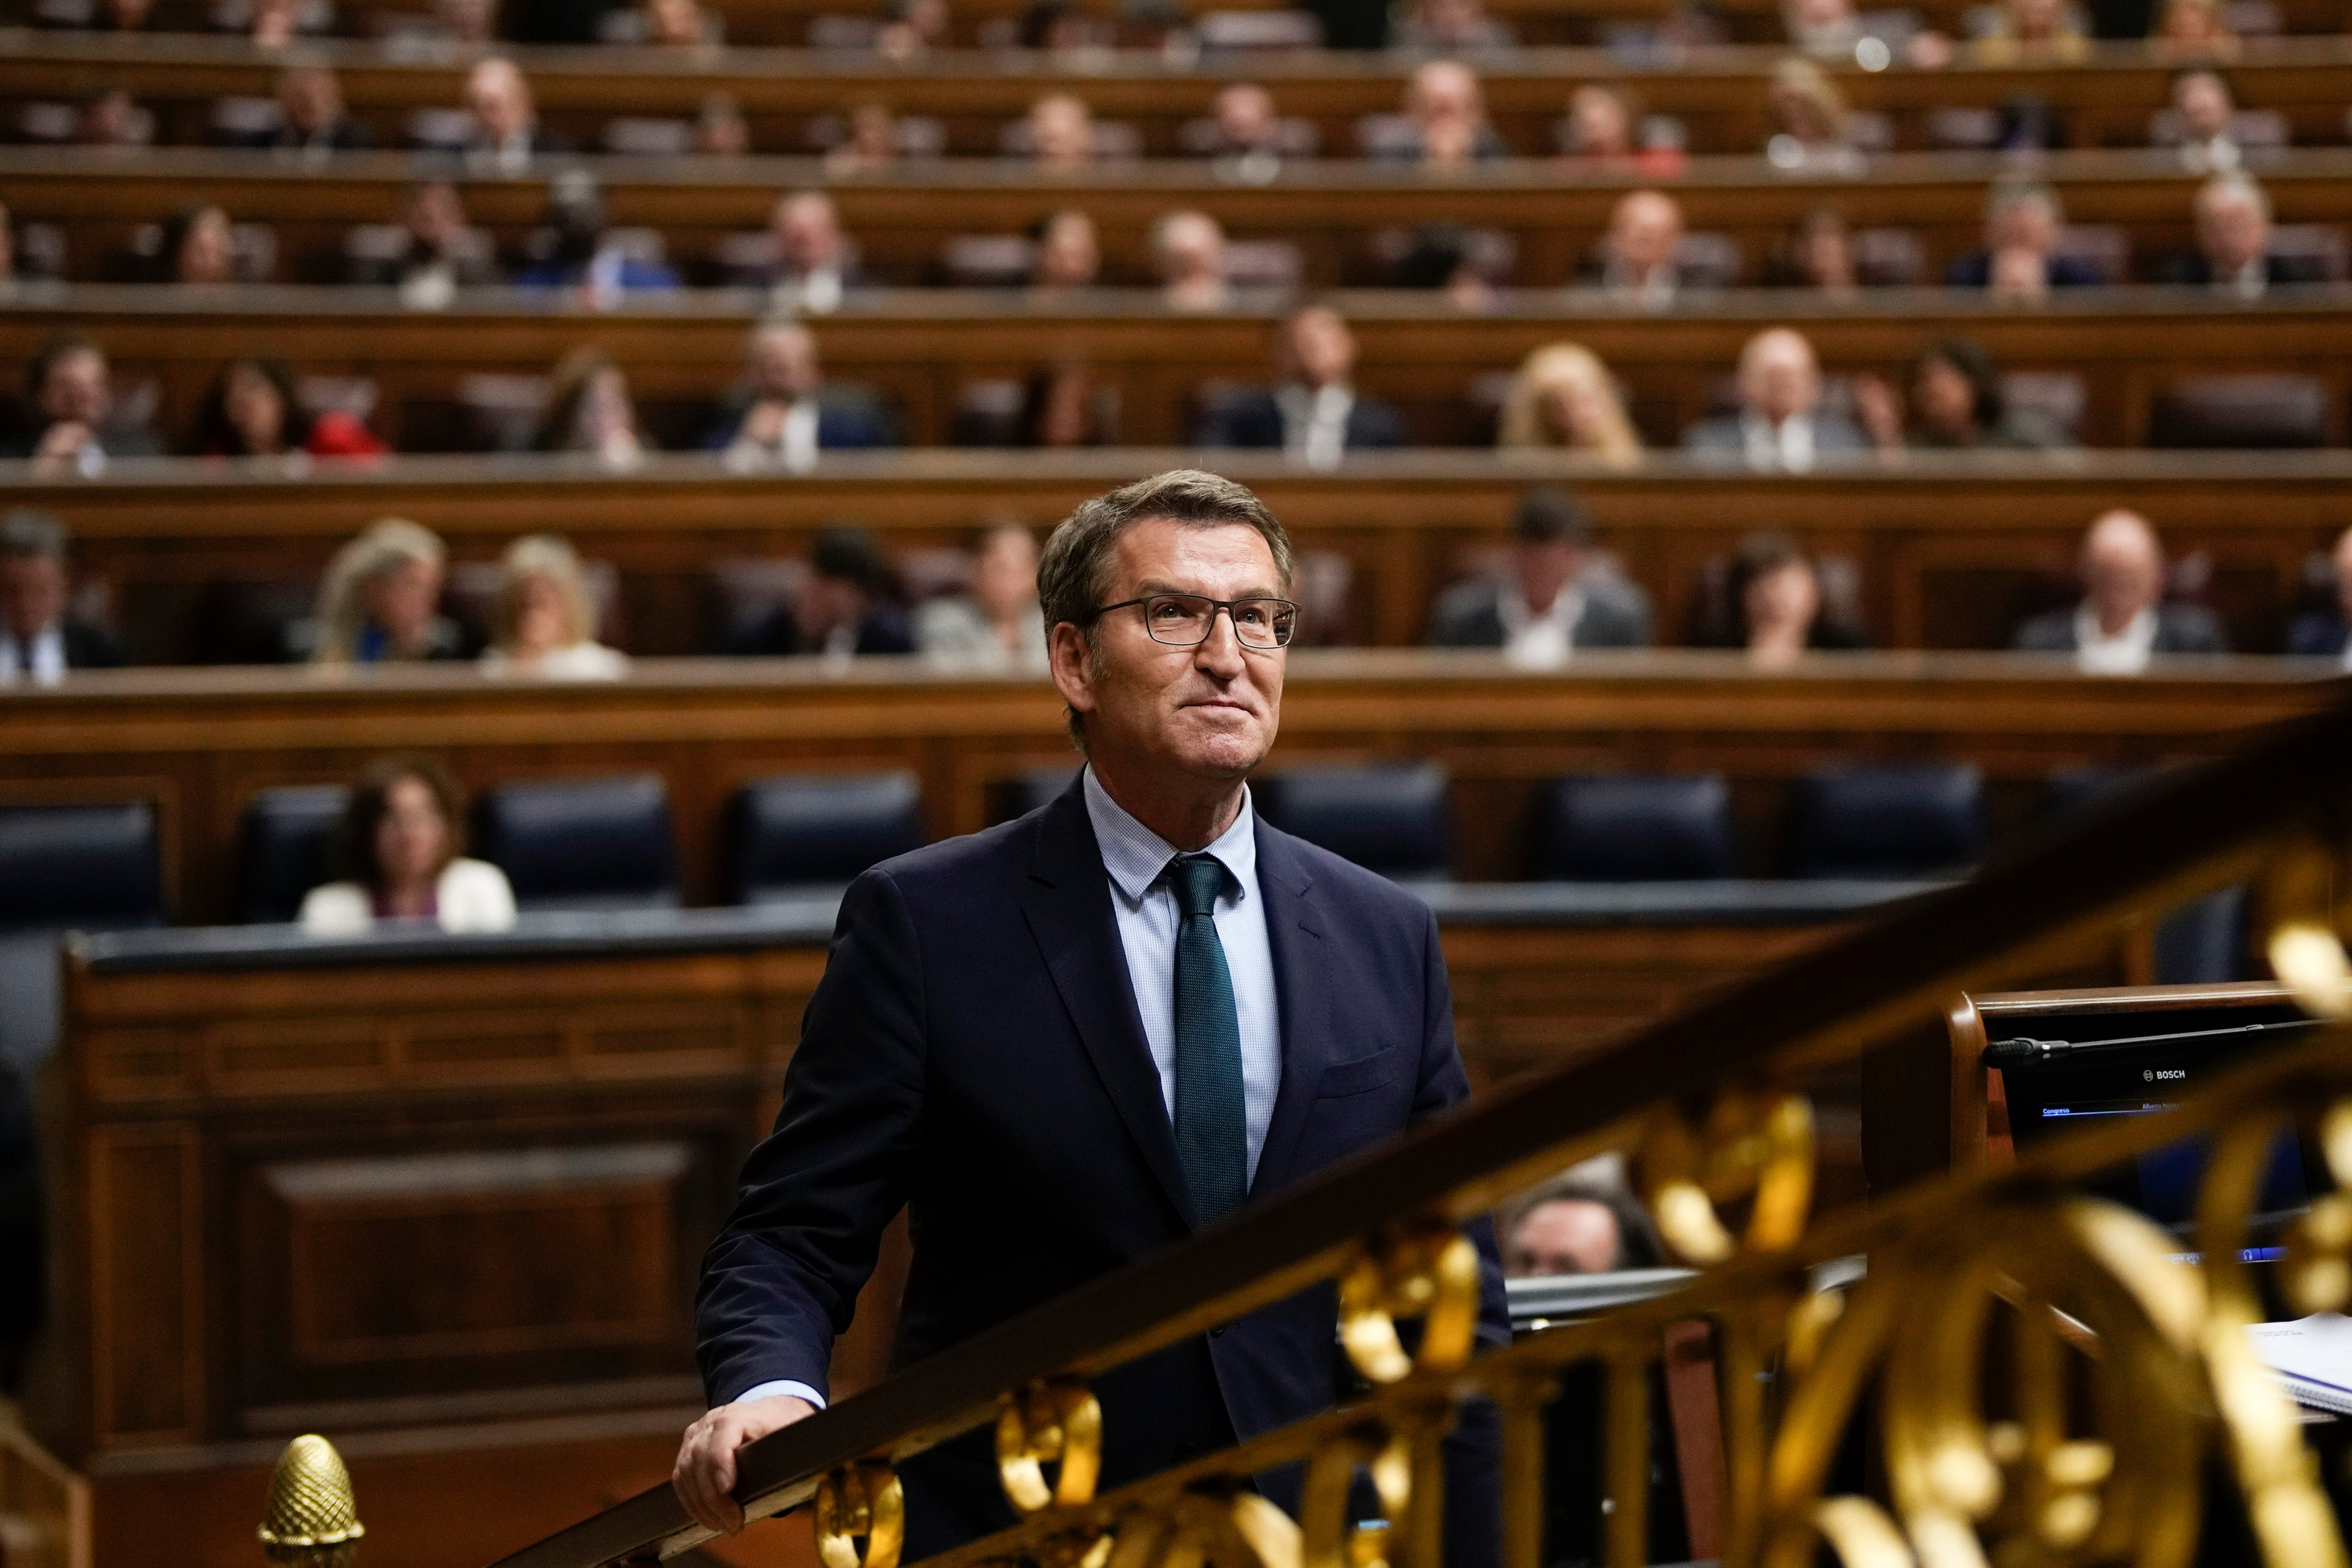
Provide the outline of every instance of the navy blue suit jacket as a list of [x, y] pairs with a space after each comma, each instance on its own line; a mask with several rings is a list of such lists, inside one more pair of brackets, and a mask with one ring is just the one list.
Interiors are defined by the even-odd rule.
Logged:
[[[774, 1131], [747, 1160], [738, 1207], [707, 1255], [698, 1304], [699, 1365], [714, 1405], [774, 1379], [825, 1389], [833, 1338], [847, 1325], [887, 1222], [905, 1205], [914, 1247], [892, 1363], [905, 1366], [1192, 1234], [1194, 1226], [1160, 1088], [1126, 970], [1107, 877], [1079, 788], [1017, 821], [887, 861], [862, 876], [845, 897], [825, 973], [807, 1008]], [[1257, 868], [1276, 973], [1284, 1047], [1283, 1074], [1251, 1194], [1253, 1203], [1466, 1100], [1435, 921], [1423, 903], [1388, 881], [1260, 822]], [[1330, 1407], [1352, 1384], [1335, 1342], [1336, 1295], [1324, 1284], [1102, 1375], [1093, 1385], [1105, 1412], [1104, 1490]], [[906, 1463], [909, 1559], [1011, 1524], [985, 1427]], [[1449, 1553], [1457, 1568], [1495, 1562], [1496, 1433], [1490, 1411], [1471, 1409], [1450, 1444]], [[1491, 1226], [1475, 1232], [1487, 1266], [1482, 1342], [1506, 1342], [1509, 1330]], [[1275, 1500], [1295, 1509], [1298, 1477], [1275, 1473], [1258, 1483]]]

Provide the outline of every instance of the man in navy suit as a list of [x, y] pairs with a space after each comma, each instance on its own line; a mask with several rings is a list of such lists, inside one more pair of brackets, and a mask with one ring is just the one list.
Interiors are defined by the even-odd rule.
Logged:
[[[1038, 574], [1055, 679], [1088, 765], [1058, 799], [1015, 822], [883, 862], [851, 886], [789, 1071], [775, 1131], [747, 1161], [739, 1206], [707, 1256], [698, 1302], [699, 1359], [712, 1409], [685, 1435], [673, 1481], [693, 1517], [715, 1530], [738, 1530], [735, 1450], [823, 1405], [833, 1338], [846, 1327], [886, 1226], [904, 1205], [915, 1247], [892, 1360], [904, 1366], [1189, 1236], [1466, 1099], [1437, 929], [1426, 906], [1394, 885], [1258, 820], [1245, 782], [1275, 742], [1293, 606], [1287, 536], [1248, 489], [1207, 473], [1179, 470], [1086, 502], [1055, 533]], [[1100, 1375], [1105, 1490], [1329, 1408], [1351, 1384], [1335, 1339], [1336, 1295], [1324, 1284]], [[908, 1558], [917, 1558], [1012, 1524], [984, 1427], [905, 1463]], [[1496, 1444], [1491, 1411], [1472, 1407], [1449, 1442], [1448, 1553], [1457, 1568], [1494, 1562]], [[1480, 1338], [1499, 1344], [1509, 1333], [1491, 1227], [1475, 1228], [1487, 1276]], [[1296, 1508], [1296, 1471], [1259, 1478], [1269, 1497]]]
[[722, 453], [730, 467], [747, 470], [778, 467], [798, 472], [813, 466], [820, 450], [894, 447], [899, 442], [886, 407], [868, 389], [824, 383], [815, 336], [798, 321], [779, 321], [761, 325], [751, 337], [745, 384], [723, 400], [703, 446]]
[[1293, 312], [1281, 325], [1278, 350], [1282, 379], [1276, 385], [1225, 394], [1206, 410], [1194, 433], [1195, 443], [1205, 447], [1280, 449], [1315, 468], [1336, 468], [1347, 450], [1401, 447], [1408, 444], [1404, 424], [1393, 407], [1357, 394], [1351, 381], [1359, 349], [1345, 319], [1328, 305], [1308, 304]]

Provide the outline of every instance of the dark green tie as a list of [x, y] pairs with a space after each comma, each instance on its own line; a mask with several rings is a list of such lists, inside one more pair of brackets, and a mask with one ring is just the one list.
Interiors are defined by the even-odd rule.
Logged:
[[1224, 882], [1224, 867], [1212, 856], [1178, 856], [1168, 873], [1180, 911], [1174, 965], [1175, 1141], [1198, 1224], [1208, 1226], [1240, 1209], [1245, 1200], [1247, 1182], [1245, 1117], [1237, 1016], [1230, 973], [1213, 920], [1214, 902]]

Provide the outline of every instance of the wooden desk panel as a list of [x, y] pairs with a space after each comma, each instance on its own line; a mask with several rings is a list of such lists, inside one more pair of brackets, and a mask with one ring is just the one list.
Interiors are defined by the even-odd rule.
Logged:
[[[1310, 280], [1323, 286], [1365, 276], [1369, 237], [1383, 228], [1442, 221], [1504, 229], [1517, 237], [1519, 280], [1547, 286], [1571, 276], [1629, 181], [1561, 178], [1549, 164], [1512, 162], [1452, 178], [1351, 164], [1305, 166], [1267, 186], [1226, 185], [1199, 163], [1139, 163], [1067, 179], [985, 163], [842, 183], [832, 187], [846, 225], [882, 279], [910, 283], [927, 277], [951, 236], [1024, 229], [1057, 207], [1080, 204], [1095, 216], [1114, 277], [1142, 278], [1148, 226], [1160, 214], [1187, 205], [1212, 212], [1235, 237], [1286, 237], [1300, 246]], [[448, 163], [387, 153], [354, 157], [316, 173], [253, 154], [159, 149], [121, 159], [80, 151], [12, 150], [0, 153], [0, 195], [19, 220], [63, 227], [79, 278], [97, 278], [126, 254], [133, 230], [194, 201], [218, 202], [236, 217], [277, 227], [282, 277], [315, 280], [341, 275], [343, 239], [352, 225], [391, 221], [412, 181]], [[1901, 226], [1918, 231], [1932, 268], [1978, 243], [1986, 184], [2012, 165], [1976, 154], [1894, 154], [1860, 178], [1778, 175], [1755, 159], [1699, 160], [1675, 188], [1692, 227], [1727, 233], [1756, 259], [1811, 205], [1833, 201], [1855, 226]], [[721, 233], [762, 227], [778, 191], [820, 180], [811, 161], [757, 158], [726, 162], [598, 160], [613, 223], [661, 228], [675, 261], [698, 268]], [[2048, 155], [2039, 169], [2062, 190], [2071, 222], [2126, 226], [2144, 259], [2189, 247], [2194, 180], [2166, 154], [2075, 151]], [[2260, 166], [2280, 222], [2342, 224], [2352, 215], [2352, 150], [2304, 150]], [[510, 247], [541, 217], [545, 191], [540, 180], [467, 181], [468, 213]]]
[[[1262, 493], [1304, 549], [1339, 557], [1348, 575], [1336, 639], [1393, 646], [1421, 642], [1434, 593], [1494, 557], [1518, 495], [1536, 482], [1570, 486], [1590, 505], [1602, 542], [1654, 598], [1660, 642], [1685, 640], [1706, 570], [1750, 530], [1777, 527], [1856, 564], [1872, 637], [1885, 647], [1999, 648], [2069, 568], [2087, 520], [2108, 506], [2135, 507], [2152, 520], [2175, 554], [2203, 553], [2212, 567], [2211, 595], [2242, 651], [2279, 648], [2309, 560], [2352, 523], [2352, 460], [2340, 454], [2104, 454], [1910, 462], [1791, 477], [1756, 476], [1662, 458], [1630, 473], [1570, 461], [1419, 453], [1365, 456], [1335, 474], [1307, 474], [1267, 455], [1216, 454], [1209, 461]], [[557, 530], [621, 574], [621, 645], [646, 654], [698, 654], [715, 646], [711, 568], [728, 559], [796, 553], [823, 523], [845, 520], [876, 529], [893, 551], [963, 546], [980, 520], [1008, 515], [1049, 528], [1081, 500], [1142, 474], [1202, 460], [1201, 453], [1168, 450], [1056, 454], [919, 453], [829, 459], [803, 479], [730, 476], [709, 458], [667, 458], [627, 477], [551, 459], [408, 459], [383, 468], [289, 478], [205, 464], [124, 465], [100, 481], [16, 485], [12, 500], [54, 510], [76, 530], [83, 569], [108, 586], [143, 659], [262, 656], [240, 641], [257, 590], [281, 614], [299, 613], [332, 550], [375, 517], [406, 515], [441, 532], [459, 562], [489, 563], [520, 533]]]
[[[996, 787], [1041, 768], [1074, 769], [1058, 701], [1044, 683], [938, 679], [881, 659], [831, 676], [814, 660], [652, 662], [614, 686], [548, 688], [482, 681], [465, 669], [392, 670], [349, 681], [274, 671], [99, 673], [0, 701], [0, 801], [144, 798], [159, 806], [168, 906], [183, 922], [228, 918], [241, 812], [260, 787], [348, 780], [373, 756], [409, 749], [439, 755], [474, 793], [509, 781], [652, 770], [667, 778], [688, 901], [710, 902], [719, 891], [722, 808], [740, 784], [772, 773], [908, 768], [919, 774], [931, 834], [972, 832], [993, 819]], [[2308, 710], [2330, 690], [2314, 668], [2275, 660], [2195, 661], [2140, 680], [2083, 680], [2062, 664], [1976, 656], [1843, 656], [1787, 676], [1751, 672], [1736, 655], [1584, 653], [1564, 676], [1510, 672], [1493, 655], [1295, 654], [1279, 747], [1268, 766], [1427, 756], [1449, 769], [1457, 876], [1492, 882], [1525, 875], [1533, 794], [1543, 779], [1578, 772], [1724, 772], [1733, 782], [1750, 875], [1773, 875], [1787, 783], [1830, 759], [1942, 757], [1976, 761], [1992, 784], [1994, 821], [2004, 829], [2032, 817], [2053, 769], [2213, 754], [2245, 728]], [[340, 1055], [339, 1081], [372, 1082], [392, 1069], [377, 1047], [354, 1045]], [[265, 1041], [235, 1057], [242, 1074], [276, 1071]], [[152, 1068], [177, 1082], [179, 1057]]]
[[[1571, 339], [1598, 353], [1626, 388], [1647, 441], [1667, 448], [1717, 404], [1744, 341], [1768, 325], [1792, 324], [1808, 333], [1831, 374], [1874, 373], [1901, 382], [1920, 346], [1953, 335], [1980, 342], [2006, 370], [2074, 374], [2086, 395], [2081, 435], [2090, 447], [2134, 447], [2145, 440], [2156, 398], [2190, 376], [2257, 371], [2317, 376], [2339, 413], [2352, 403], [2352, 287], [2283, 290], [2256, 305], [2218, 301], [2204, 292], [2155, 288], [2071, 292], [2032, 312], [1988, 304], [1979, 290], [1877, 290], [1850, 304], [1768, 289], [1696, 299], [1668, 315], [1619, 308], [1583, 291], [1528, 292], [1484, 314], [1435, 307], [1421, 293], [1378, 290], [1339, 296], [1362, 350], [1356, 384], [1399, 407], [1422, 446], [1490, 443], [1496, 379], [1547, 342]], [[476, 440], [459, 404], [463, 378], [477, 372], [543, 376], [569, 350], [592, 343], [624, 365], [645, 419], [675, 447], [698, 444], [717, 397], [737, 380], [759, 298], [724, 291], [606, 312], [555, 308], [529, 294], [486, 293], [448, 312], [406, 313], [373, 291], [294, 288], [239, 289], [215, 298], [163, 287], [89, 285], [35, 293], [0, 311], [0, 363], [22, 363], [58, 329], [85, 330], [105, 343], [121, 383], [155, 382], [163, 430], [191, 430], [203, 395], [224, 362], [260, 349], [303, 373], [370, 377], [380, 394], [373, 426], [403, 452], [444, 450]], [[814, 322], [828, 375], [883, 388], [901, 410], [911, 446], [951, 442], [961, 394], [977, 380], [1020, 379], [1055, 362], [1083, 361], [1118, 392], [1121, 441], [1168, 447], [1188, 440], [1202, 387], [1266, 378], [1277, 312], [1261, 308], [1201, 318], [1171, 315], [1142, 291], [1104, 291], [1073, 302], [984, 290], [876, 291]]]
[[[693, 117], [707, 93], [728, 93], [750, 120], [756, 151], [785, 154], [807, 152], [809, 121], [869, 97], [942, 121], [953, 153], [994, 157], [999, 130], [1051, 85], [1081, 93], [1104, 115], [1138, 125], [1152, 155], [1176, 156], [1183, 122], [1207, 113], [1218, 87], [1244, 74], [1265, 83], [1285, 113], [1316, 121], [1327, 156], [1353, 157], [1359, 117], [1397, 110], [1409, 62], [1286, 55], [1171, 69], [1156, 56], [1131, 54], [1060, 73], [985, 54], [942, 55], [908, 68], [846, 57], [736, 47], [720, 51], [519, 49], [546, 122], [583, 150], [601, 146], [604, 122], [615, 116]], [[1601, 49], [1520, 51], [1481, 63], [1485, 95], [1498, 129], [1521, 154], [1548, 155], [1571, 85], [1600, 79], [1633, 88], [1647, 110], [1683, 121], [1695, 153], [1753, 153], [1774, 129], [1767, 93], [1777, 48], [1702, 50], [1672, 71], [1634, 69]], [[2143, 146], [2151, 113], [2167, 105], [2172, 64], [2133, 46], [2115, 46], [2090, 62], [2063, 68], [2003, 67], [1868, 73], [1848, 65], [1834, 74], [1853, 107], [1890, 115], [1901, 147], [1927, 147], [1929, 113], [1941, 107], [1994, 108], [2030, 94], [2060, 114], [2073, 146]], [[270, 97], [278, 63], [235, 39], [35, 35], [0, 58], [0, 99], [75, 100], [98, 78], [121, 85], [160, 118], [159, 142], [193, 147], [212, 141], [212, 104], [222, 96]], [[2352, 48], [2338, 37], [2276, 42], [2231, 67], [2231, 77], [2244, 107], [2285, 114], [2298, 144], [2331, 144], [2344, 141], [2343, 104], [2352, 94]], [[460, 103], [465, 59], [397, 60], [373, 44], [325, 42], [310, 47], [337, 68], [350, 106], [384, 147], [405, 146], [410, 111]]]

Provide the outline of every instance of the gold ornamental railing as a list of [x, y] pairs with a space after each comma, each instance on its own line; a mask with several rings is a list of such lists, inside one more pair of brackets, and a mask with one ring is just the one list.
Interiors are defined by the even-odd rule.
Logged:
[[[1711, 1324], [1721, 1387], [1721, 1560], [1736, 1568], [1805, 1568], [1826, 1550], [1852, 1568], [2188, 1564], [2199, 1547], [2203, 1467], [2224, 1457], [2269, 1568], [2342, 1568], [2346, 1552], [2293, 1409], [2244, 1332], [2264, 1314], [2241, 1254], [2275, 1134], [2293, 1125], [2317, 1141], [2332, 1184], [2288, 1233], [2280, 1278], [2297, 1311], [2341, 1306], [2352, 1290], [2352, 1036], [2338, 1023], [2249, 1061], [2169, 1112], [2106, 1121], [2037, 1146], [2007, 1169], [1936, 1180], [1814, 1224], [1812, 1112], [1792, 1085], [1936, 1016], [1952, 994], [2084, 957], [2115, 929], [2231, 882], [2253, 888], [2263, 951], [2300, 1003], [2330, 1020], [2352, 1015], [2352, 984], [2337, 917], [2352, 841], [2352, 699], [2221, 762], [2176, 774], [1776, 973], [1717, 994], [1578, 1065], [1526, 1080], [1199, 1237], [1003, 1325], [744, 1451], [738, 1496], [755, 1517], [812, 1502], [825, 1568], [897, 1568], [902, 1514], [894, 1463], [950, 1436], [992, 1421], [1007, 1495], [1024, 1523], [930, 1561], [941, 1568], [1440, 1568], [1441, 1439], [1467, 1399], [1490, 1399], [1502, 1414], [1504, 1568], [1543, 1568], [1546, 1405], [1570, 1368], [1601, 1369], [1602, 1558], [1612, 1568], [1645, 1563], [1651, 1372], [1674, 1325]], [[1101, 1418], [1086, 1385], [1103, 1370], [1324, 1279], [1338, 1281], [1343, 1344], [1374, 1392], [1359, 1402], [1105, 1495], [1095, 1494]], [[1458, 1225], [1575, 1158], [1621, 1150], [1671, 1251], [1703, 1272], [1671, 1295], [1470, 1356], [1477, 1272]], [[590, 1568], [675, 1556], [705, 1538], [662, 1486], [508, 1558], [498, 1568]], [[2083, 1177], [2199, 1130], [2213, 1140], [2196, 1211], [2200, 1263], [2138, 1214], [2082, 1193]], [[1247, 1487], [1246, 1477], [1291, 1462], [1307, 1466], [1301, 1515], [1294, 1521]], [[1876, 1451], [1868, 1495], [1832, 1488], [1832, 1451], [1857, 1429]], [[1867, 1274], [1852, 1290], [1815, 1289], [1812, 1265], [1860, 1256]], [[1383, 1519], [1360, 1524], [1347, 1504], [1359, 1474], [1371, 1478]], [[1423, 1321], [1414, 1352], [1396, 1332], [1403, 1318]]]

